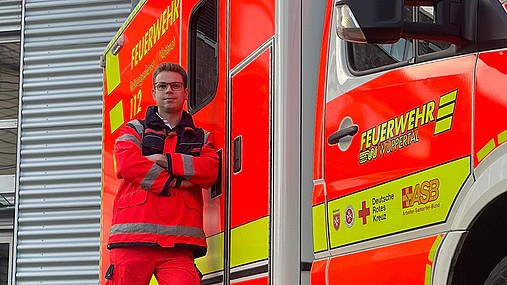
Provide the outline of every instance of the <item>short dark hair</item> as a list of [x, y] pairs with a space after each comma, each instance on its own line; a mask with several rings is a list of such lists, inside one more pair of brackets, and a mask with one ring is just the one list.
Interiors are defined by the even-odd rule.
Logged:
[[178, 73], [182, 76], [184, 87], [185, 88], [187, 88], [187, 74], [184, 68], [182, 67], [178, 64], [170, 62], [166, 62], [161, 64], [160, 64], [153, 73], [153, 83], [155, 86], [155, 82], [156, 78], [160, 73], [165, 71], [170, 72], [174, 72]]

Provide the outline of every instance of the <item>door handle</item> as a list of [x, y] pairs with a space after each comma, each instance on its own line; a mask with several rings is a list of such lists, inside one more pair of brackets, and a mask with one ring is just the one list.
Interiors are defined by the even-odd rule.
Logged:
[[234, 139], [233, 146], [234, 147], [233, 154], [233, 170], [234, 174], [235, 174], [241, 171], [242, 167], [242, 136], [239, 136]]
[[335, 132], [328, 137], [328, 143], [331, 145], [333, 145], [339, 142], [339, 140], [347, 136], [354, 136], [358, 131], [358, 127], [357, 125], [353, 125], [346, 128], [339, 130], [336, 132]]
[[216, 198], [222, 194], [222, 149], [221, 149], [217, 151], [217, 154], [219, 158], [219, 168], [217, 180], [211, 187], [211, 199], [215, 199]]

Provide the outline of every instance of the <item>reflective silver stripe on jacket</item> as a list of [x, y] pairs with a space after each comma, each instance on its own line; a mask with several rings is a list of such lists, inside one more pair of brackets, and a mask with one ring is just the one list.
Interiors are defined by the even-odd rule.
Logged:
[[212, 142], [208, 142], [208, 139], [211, 134], [211, 133], [205, 130], [203, 130], [204, 132], [203, 145], [207, 145], [211, 147], [213, 147], [211, 143]]
[[138, 120], [132, 120], [134, 121], [129, 122], [133, 125], [140, 137], [143, 137], [144, 131], [144, 125]]
[[193, 156], [184, 154], [181, 154], [184, 168], [184, 174], [183, 176], [187, 179], [189, 179], [195, 175], [195, 172], [193, 162]]
[[143, 179], [140, 185], [142, 189], [149, 190], [154, 182], [160, 174], [164, 169], [160, 166], [158, 164], [154, 163], [150, 170], [148, 172]]
[[201, 239], [205, 239], [205, 234], [200, 228], [183, 226], [166, 226], [154, 224], [142, 223], [131, 223], [127, 224], [117, 224], [112, 226], [110, 230], [110, 235], [119, 234], [150, 234], [167, 235], [180, 236], [193, 237]]
[[141, 147], [141, 143], [139, 139], [136, 136], [128, 134], [121, 135], [123, 136], [118, 137], [115, 143], [115, 144], [120, 141], [130, 141], [137, 145], [140, 149]]

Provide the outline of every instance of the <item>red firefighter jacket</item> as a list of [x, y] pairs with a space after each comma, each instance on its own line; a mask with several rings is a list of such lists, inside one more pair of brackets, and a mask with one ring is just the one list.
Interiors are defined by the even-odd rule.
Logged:
[[[148, 107], [145, 120], [133, 120], [123, 127], [115, 144], [114, 151], [117, 168], [117, 177], [123, 180], [114, 201], [112, 228], [111, 226], [108, 248], [140, 245], [170, 247], [185, 246], [193, 248], [194, 257], [206, 255], [206, 242], [203, 227], [203, 209], [202, 188], [207, 189], [217, 180], [219, 159], [214, 147], [212, 134], [194, 126], [191, 116], [184, 111], [181, 122], [171, 130], [156, 113], [157, 107]], [[170, 188], [169, 183], [178, 177], [183, 177], [197, 186], [190, 188]], [[164, 168], [145, 157], [156, 153], [166, 155], [168, 167]]]

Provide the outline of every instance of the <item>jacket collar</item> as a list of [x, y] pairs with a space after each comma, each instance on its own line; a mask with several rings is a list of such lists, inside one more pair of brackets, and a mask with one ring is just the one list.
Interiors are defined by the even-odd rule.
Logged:
[[[146, 115], [145, 122], [148, 127], [155, 129], [161, 129], [168, 128], [162, 120], [157, 114], [158, 110], [158, 106], [149, 106], [146, 112]], [[179, 128], [183, 128], [184, 129], [186, 127], [195, 128], [191, 115], [189, 114], [184, 110], [183, 111], [183, 112], [181, 120], [178, 125], [173, 128], [174, 129]]]

